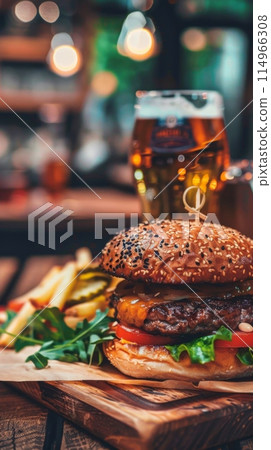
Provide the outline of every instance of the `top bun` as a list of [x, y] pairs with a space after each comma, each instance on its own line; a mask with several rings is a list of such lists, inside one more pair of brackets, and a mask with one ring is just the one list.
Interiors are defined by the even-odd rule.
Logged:
[[107, 243], [102, 253], [102, 267], [108, 272], [116, 276], [130, 279], [135, 281], [139, 280], [147, 282], [171, 284], [196, 283], [206, 282], [211, 283], [220, 283], [242, 281], [252, 277], [253, 244], [251, 239], [233, 229], [220, 225], [199, 223], [195, 221], [186, 222], [174, 220], [165, 220], [143, 224], [122, 232]]

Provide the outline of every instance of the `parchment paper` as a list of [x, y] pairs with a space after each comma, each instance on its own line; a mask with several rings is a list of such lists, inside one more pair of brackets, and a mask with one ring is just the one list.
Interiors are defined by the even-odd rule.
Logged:
[[45, 369], [37, 370], [31, 362], [25, 363], [26, 357], [34, 352], [33, 346], [31, 349], [26, 348], [19, 353], [15, 353], [15, 351], [6, 349], [0, 353], [0, 381], [17, 382], [46, 381], [106, 381], [115, 384], [125, 384], [146, 386], [171, 389], [197, 389], [217, 392], [238, 393], [252, 393], [252, 389], [253, 385], [251, 380], [247, 381], [203, 381], [196, 383], [168, 379], [164, 381], [135, 379], [124, 375], [117, 370], [107, 362], [100, 367], [87, 365], [82, 363], [68, 363], [57, 361], [49, 361], [49, 365]]

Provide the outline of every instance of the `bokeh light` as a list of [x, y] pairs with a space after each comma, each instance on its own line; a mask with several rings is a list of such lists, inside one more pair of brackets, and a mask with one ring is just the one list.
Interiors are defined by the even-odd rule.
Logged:
[[215, 190], [217, 186], [217, 182], [216, 179], [212, 179], [210, 182], [209, 188], [211, 188], [209, 189], [213, 191]]
[[186, 170], [185, 168], [182, 168], [178, 169], [178, 180], [180, 181], [184, 181], [186, 177]]
[[58, 5], [55, 2], [51, 1], [44, 1], [39, 7], [39, 13], [43, 20], [44, 20], [49, 23], [53, 23], [56, 22], [59, 17], [60, 13]]
[[102, 72], [97, 72], [93, 77], [91, 83], [91, 88], [97, 96], [106, 97], [110, 95], [116, 90], [118, 83], [118, 81], [116, 77], [112, 72], [108, 71], [100, 71]]
[[140, 29], [144, 27], [145, 26], [147, 22], [145, 16], [140, 11], [136, 11], [131, 13], [127, 16], [127, 17], [124, 22], [124, 26], [126, 31], [130, 31], [134, 29], [140, 28]]
[[200, 51], [204, 49], [206, 47], [207, 41], [206, 34], [205, 36], [204, 32], [199, 29], [193, 28], [187, 30], [182, 34], [181, 38], [181, 42], [184, 47], [191, 51]]
[[62, 45], [68, 45], [73, 46], [74, 44], [72, 37], [67, 33], [66, 32], [62, 32], [54, 35], [51, 41], [51, 48], [54, 49]]
[[14, 12], [16, 17], [22, 22], [26, 23], [30, 22], [35, 18], [37, 13], [37, 9], [35, 5], [31, 1], [25, 0], [16, 4], [15, 7]]
[[132, 154], [131, 161], [134, 166], [135, 166], [139, 167], [141, 164], [142, 159], [140, 154], [134, 154], [133, 156]]
[[134, 176], [136, 180], [142, 180], [143, 178], [143, 172], [139, 169], [138, 169], [134, 172]]
[[201, 182], [204, 186], [205, 185], [209, 182], [209, 174], [205, 173], [202, 178]]
[[251, 172], [247, 172], [244, 174], [244, 178], [247, 182], [248, 181], [252, 180], [253, 176]]
[[198, 0], [184, 0], [181, 2], [179, 2], [179, 9], [183, 16], [188, 16], [195, 14], [201, 7], [200, 4]]
[[197, 186], [199, 186], [201, 179], [199, 175], [197, 174], [195, 174], [192, 179], [192, 185]]
[[143, 181], [139, 181], [141, 182], [138, 182], [137, 186], [138, 190], [138, 192], [142, 195], [146, 193], [146, 186], [144, 182]]
[[50, 66], [51, 70], [61, 76], [67, 77], [77, 73], [81, 66], [81, 55], [78, 49], [73, 46], [69, 45], [62, 45], [55, 48], [50, 54]]
[[122, 55], [137, 61], [143, 61], [152, 56], [157, 52], [158, 48], [154, 34], [155, 34], [155, 27], [151, 19], [147, 17], [145, 17], [143, 13], [139, 11], [134, 11], [127, 16], [124, 22], [118, 39], [117, 46], [118, 52]]
[[142, 11], [146, 11], [150, 9], [153, 5], [153, 0], [132, 0], [132, 4], [135, 9], [140, 9]]
[[133, 59], [138, 60], [143, 60], [149, 58], [153, 54], [154, 46], [154, 40], [153, 36], [149, 30], [142, 28], [137, 28], [139, 29], [134, 29], [128, 32], [125, 41], [124, 45], [125, 49], [127, 55]]

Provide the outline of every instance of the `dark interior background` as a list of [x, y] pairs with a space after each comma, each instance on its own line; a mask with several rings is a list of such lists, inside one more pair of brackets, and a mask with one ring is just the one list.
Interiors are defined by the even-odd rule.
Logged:
[[[47, 192], [54, 197], [56, 203], [67, 188], [74, 190], [84, 187], [79, 179], [64, 166], [36, 136], [35, 131], [92, 187], [111, 189], [115, 188], [124, 193], [135, 193], [128, 163], [130, 140], [134, 119], [135, 90], [166, 89], [205, 89], [217, 90], [223, 95], [225, 106], [225, 124], [229, 123], [252, 99], [252, 2], [248, 0], [133, 0], [58, 0], [45, 7], [43, 0], [23, 2], [2, 0], [0, 6], [0, 198], [2, 211], [0, 218], [1, 243], [0, 254], [24, 257], [31, 254], [51, 251], [27, 240], [27, 215], [14, 219], [11, 213], [28, 201], [29, 196]], [[252, 159], [252, 108], [247, 108], [227, 130], [232, 161]], [[131, 54], [124, 54], [122, 34], [132, 20], [138, 20], [151, 35], [153, 46], [151, 52], [140, 60]], [[53, 65], [56, 49], [62, 45], [72, 45], [80, 63], [69, 76], [63, 76], [63, 71]], [[56, 251], [63, 254], [91, 241], [93, 230], [93, 220], [75, 221], [76, 241], [63, 243]], [[15, 111], [25, 123], [20, 120]]]

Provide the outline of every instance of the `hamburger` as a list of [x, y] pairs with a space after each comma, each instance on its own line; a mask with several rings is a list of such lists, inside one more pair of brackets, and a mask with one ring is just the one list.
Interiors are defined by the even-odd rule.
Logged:
[[234, 229], [214, 224], [205, 225], [196, 221], [189, 223], [189, 233], [184, 232], [183, 222], [175, 220], [165, 220], [143, 224], [122, 232], [107, 243], [102, 253], [102, 268], [112, 275], [123, 279], [117, 286], [110, 299], [117, 322], [115, 339], [104, 344], [104, 353], [112, 364], [125, 374], [136, 378], [173, 379], [195, 381], [214, 379], [226, 379], [250, 376], [252, 372], [252, 323], [253, 319], [252, 274], [252, 240]]

